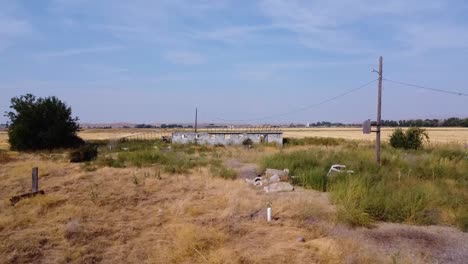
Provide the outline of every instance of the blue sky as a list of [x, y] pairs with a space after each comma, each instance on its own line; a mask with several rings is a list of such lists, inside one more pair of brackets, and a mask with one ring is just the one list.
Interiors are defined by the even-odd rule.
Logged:
[[[221, 122], [217, 119], [253, 119], [279, 114], [314, 104], [377, 78], [372, 69], [378, 67], [378, 55], [384, 56], [384, 74], [387, 78], [435, 88], [468, 92], [468, 2], [461, 0], [413, 0], [375, 1], [367, 0], [317, 1], [275, 0], [248, 1], [236, 0], [134, 0], [47, 0], [41, 1], [19, 0], [0, 0], [0, 111], [8, 110], [10, 97], [28, 93], [43, 96], [54, 95], [67, 102], [82, 122], [191, 122], [197, 105], [201, 122]], [[384, 82], [383, 101], [383, 119], [468, 117], [468, 97], [437, 93]], [[366, 119], [375, 119], [377, 83], [314, 109], [273, 118], [260, 122], [314, 122], [324, 120], [344, 122], [359, 122]], [[7, 121], [2, 115], [0, 123]]]

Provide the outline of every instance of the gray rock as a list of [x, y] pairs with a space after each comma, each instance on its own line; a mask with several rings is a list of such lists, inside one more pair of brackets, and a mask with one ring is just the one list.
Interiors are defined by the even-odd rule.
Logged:
[[298, 237], [296, 240], [296, 241], [301, 242], [306, 242], [305, 238], [303, 237]]
[[71, 220], [65, 225], [64, 229], [65, 237], [67, 238], [71, 238], [75, 236], [81, 232], [82, 228], [82, 227], [79, 221], [77, 220]]
[[279, 175], [276, 174], [274, 175], [269, 178], [269, 182], [272, 183], [280, 182], [281, 180]]
[[267, 169], [266, 168], [265, 175], [268, 179], [269, 178], [274, 175], [278, 175], [280, 177], [284, 176], [288, 176], [289, 174], [289, 170], [285, 169], [286, 170]]
[[272, 183], [267, 186], [264, 187], [265, 192], [269, 193], [270, 192], [286, 192], [293, 191], [294, 189], [294, 188], [290, 183], [286, 182], [275, 182], [277, 183]]

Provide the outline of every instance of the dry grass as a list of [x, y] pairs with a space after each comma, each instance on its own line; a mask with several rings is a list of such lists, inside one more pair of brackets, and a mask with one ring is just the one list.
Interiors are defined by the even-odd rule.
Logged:
[[0, 131], [0, 149], [7, 149], [9, 148], [8, 139], [8, 135], [6, 131]]
[[[176, 263], [340, 263], [352, 258], [355, 263], [370, 263], [390, 261], [389, 257], [377, 257], [360, 245], [354, 242], [353, 251], [348, 250], [349, 245], [342, 241], [329, 238], [325, 246], [321, 242], [333, 227], [334, 209], [324, 194], [303, 190], [271, 196], [250, 187], [240, 180], [228, 181], [210, 176], [207, 169], [200, 168], [190, 175], [161, 175], [162, 180], [145, 173], [146, 168], [132, 168], [124, 169], [104, 168], [91, 172], [85, 172], [79, 165], [66, 163], [59, 157], [35, 154], [20, 154], [16, 160], [0, 166], [0, 259], [5, 263]], [[29, 191], [30, 185], [30, 171], [32, 166], [40, 166], [40, 187], [47, 195], [23, 200], [13, 207], [8, 204], [8, 197]], [[269, 224], [265, 222], [265, 206], [268, 202], [272, 204], [275, 221]], [[300, 236], [306, 239], [305, 243], [295, 241]]]
[[[403, 248], [417, 248], [421, 253], [434, 249], [434, 244], [426, 245], [423, 234], [417, 233], [417, 241], [408, 246], [410, 239], [393, 239], [391, 250], [375, 241], [390, 234], [406, 234], [394, 229], [388, 230], [349, 229], [336, 223], [337, 211], [330, 203], [327, 194], [299, 188], [289, 193], [269, 194], [248, 185], [243, 180], [227, 180], [212, 176], [208, 167], [196, 167], [186, 174], [154, 173], [154, 167], [131, 168], [114, 168], [93, 166], [93, 171], [89, 171], [89, 166], [68, 163], [66, 153], [39, 153], [30, 154], [7, 152], [12, 157], [0, 165], [0, 263], [242, 263], [426, 263], [432, 260], [430, 254], [413, 256], [409, 250], [399, 252]], [[257, 146], [252, 149], [236, 147], [219, 148], [206, 154], [218, 159], [250, 163], [258, 162], [266, 155], [303, 149], [311, 146], [298, 146], [282, 149], [271, 146]], [[40, 186], [46, 195], [23, 200], [13, 207], [9, 205], [8, 198], [31, 190], [31, 167], [39, 166]], [[272, 204], [274, 221], [266, 223], [266, 204]], [[297, 237], [304, 237], [306, 242], [298, 242]], [[459, 230], [454, 230], [454, 235], [459, 236]], [[438, 250], [446, 252], [444, 248]]]

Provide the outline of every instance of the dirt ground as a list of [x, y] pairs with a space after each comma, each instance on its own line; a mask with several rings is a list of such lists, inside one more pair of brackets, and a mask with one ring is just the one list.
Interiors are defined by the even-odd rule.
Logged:
[[[336, 208], [330, 203], [326, 193], [298, 188], [293, 192], [269, 194], [246, 184], [243, 179], [227, 180], [211, 176], [207, 169], [201, 168], [185, 175], [173, 175], [162, 173], [159, 179], [152, 168], [102, 168], [92, 171], [85, 170], [82, 166], [65, 162], [60, 153], [50, 154], [18, 154], [13, 161], [0, 165], [0, 258], [2, 263], [242, 263], [466, 263], [468, 238], [467, 234], [450, 227], [431, 226], [423, 227], [382, 223], [371, 229], [359, 228], [355, 229], [336, 223], [335, 216]], [[9, 205], [9, 197], [29, 191], [32, 166], [40, 166], [40, 189], [45, 190], [45, 195], [23, 200], [14, 206]], [[244, 177], [250, 177], [255, 167], [237, 159], [225, 162], [245, 173]], [[266, 223], [266, 208], [269, 203], [272, 208], [274, 221]]]

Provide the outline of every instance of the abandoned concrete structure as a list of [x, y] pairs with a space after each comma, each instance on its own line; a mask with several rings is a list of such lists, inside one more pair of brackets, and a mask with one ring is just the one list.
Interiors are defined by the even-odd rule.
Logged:
[[246, 139], [250, 139], [254, 143], [275, 143], [279, 145], [283, 145], [283, 134], [280, 130], [266, 129], [237, 129], [225, 130], [219, 129], [221, 130], [211, 130], [196, 132], [198, 133], [185, 131], [177, 132], [172, 132], [172, 142], [181, 144], [194, 143], [210, 145], [215, 145], [219, 144], [224, 145], [241, 145]]

